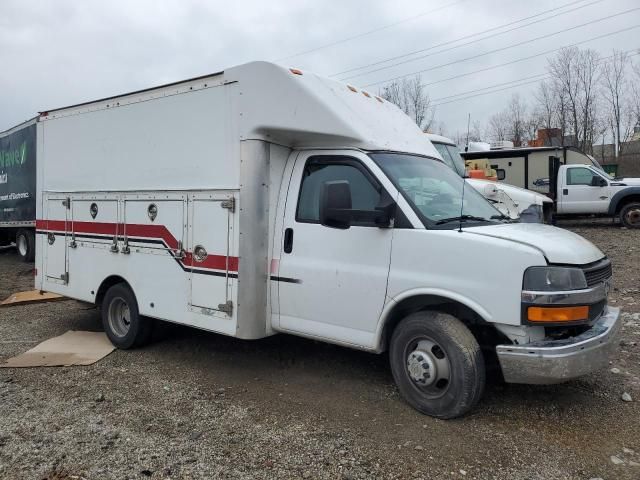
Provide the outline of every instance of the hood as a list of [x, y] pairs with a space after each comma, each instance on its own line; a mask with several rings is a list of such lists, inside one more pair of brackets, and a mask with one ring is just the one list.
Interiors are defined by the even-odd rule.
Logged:
[[569, 231], [548, 225], [533, 223], [520, 223], [518, 224], [505, 224], [465, 228], [464, 232], [508, 240], [531, 246], [541, 251], [550, 263], [563, 264], [574, 264], [578, 265], [591, 263], [602, 259], [605, 255], [592, 243], [580, 236]]
[[640, 178], [624, 178], [620, 179], [616, 179], [611, 182], [613, 183], [623, 183], [629, 186], [640, 186]]
[[466, 181], [470, 184], [484, 196], [489, 198], [491, 190], [500, 190], [504, 192], [519, 205], [523, 205], [523, 208], [533, 204], [541, 205], [545, 203], [552, 203], [551, 199], [545, 195], [534, 191], [528, 190], [508, 184], [482, 179], [467, 178]]

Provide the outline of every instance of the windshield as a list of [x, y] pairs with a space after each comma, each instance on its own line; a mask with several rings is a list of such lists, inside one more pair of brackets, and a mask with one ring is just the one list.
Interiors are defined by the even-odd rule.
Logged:
[[464, 161], [461, 156], [459, 150], [457, 146], [448, 144], [432, 142], [434, 146], [438, 151], [443, 158], [445, 163], [462, 177], [466, 177], [465, 166]]
[[466, 182], [451, 169], [441, 162], [434, 159], [412, 155], [393, 153], [373, 153], [369, 155], [389, 177], [425, 223], [431, 226], [440, 226], [455, 228], [460, 218], [467, 225], [474, 223], [496, 222], [505, 217], [496, 209], [479, 193], [468, 184], [464, 189], [464, 208], [461, 215], [461, 205], [463, 186]]

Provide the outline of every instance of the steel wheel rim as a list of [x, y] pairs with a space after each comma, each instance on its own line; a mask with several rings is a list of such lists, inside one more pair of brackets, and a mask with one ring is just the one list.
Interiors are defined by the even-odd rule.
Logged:
[[625, 218], [628, 224], [633, 225], [640, 225], [640, 208], [635, 208], [630, 210], [625, 214]]
[[129, 331], [131, 323], [131, 316], [130, 309], [126, 301], [120, 297], [112, 299], [108, 309], [108, 323], [111, 330], [117, 337], [125, 337]]
[[17, 239], [17, 247], [18, 251], [21, 256], [26, 256], [28, 249], [26, 236], [24, 235], [19, 235]]
[[451, 382], [451, 365], [449, 360], [449, 356], [439, 343], [429, 337], [423, 336], [416, 338], [407, 344], [403, 355], [405, 372], [413, 387], [421, 393], [431, 399], [436, 399], [445, 395], [449, 389]]

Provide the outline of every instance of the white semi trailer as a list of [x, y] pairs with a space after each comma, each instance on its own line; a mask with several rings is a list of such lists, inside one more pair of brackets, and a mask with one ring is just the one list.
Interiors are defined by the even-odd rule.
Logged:
[[221, 73], [42, 113], [38, 122], [36, 287], [100, 306], [104, 329], [116, 347], [129, 348], [148, 342], [155, 318], [245, 339], [258, 339], [277, 333], [287, 333], [374, 352], [388, 351], [394, 378], [405, 401], [424, 413], [447, 419], [464, 414], [481, 398], [485, 381], [485, 362], [497, 359], [507, 382], [550, 383], [565, 381], [606, 366], [619, 328], [619, 310], [606, 305], [612, 265], [602, 252], [580, 236], [547, 225], [511, 223], [473, 189], [463, 190], [464, 180], [443, 163], [434, 147], [417, 126], [393, 105], [368, 92], [297, 70], [257, 61]]

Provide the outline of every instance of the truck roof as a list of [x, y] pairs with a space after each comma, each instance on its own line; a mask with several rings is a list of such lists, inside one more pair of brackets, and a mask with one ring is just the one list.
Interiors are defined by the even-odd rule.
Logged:
[[461, 155], [466, 159], [497, 158], [507, 158], [524, 156], [535, 152], [554, 151], [572, 150], [580, 153], [584, 153], [576, 147], [570, 146], [549, 146], [547, 147], [520, 147], [479, 151], [461, 152]]
[[36, 116], [4, 131], [0, 132], [0, 137], [3, 137], [11, 134], [23, 128], [33, 124], [37, 121], [38, 117]]
[[296, 148], [333, 148], [342, 147], [405, 152], [440, 158], [434, 147], [418, 126], [395, 105], [368, 91], [305, 71], [288, 68], [268, 62], [251, 62], [216, 73], [128, 93], [41, 112], [40, 121], [47, 121], [63, 117], [116, 108], [161, 97], [186, 94], [193, 91], [219, 87], [237, 83], [239, 122], [240, 139], [260, 139]]

